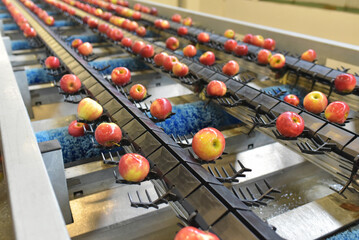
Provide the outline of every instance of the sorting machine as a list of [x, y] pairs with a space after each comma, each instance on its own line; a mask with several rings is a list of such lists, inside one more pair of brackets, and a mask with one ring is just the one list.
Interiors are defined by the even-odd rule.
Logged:
[[[0, 46], [2, 51], [1, 68], [4, 72], [2, 83], [1, 148], [3, 168], [2, 236], [6, 239], [99, 239], [172, 239], [181, 227], [189, 225], [213, 232], [223, 239], [311, 239], [330, 236], [353, 225], [358, 219], [357, 171], [358, 167], [358, 87], [349, 95], [340, 95], [333, 87], [333, 81], [338, 74], [350, 71], [344, 64], [356, 65], [358, 47], [296, 34], [151, 3], [158, 9], [159, 17], [144, 13], [138, 23], [146, 27], [148, 33], [142, 38], [123, 29], [124, 36], [153, 45], [156, 53], [164, 51], [188, 65], [190, 72], [186, 77], [178, 77], [155, 66], [152, 58], [142, 58], [105, 35], [83, 24], [82, 19], [87, 13], [63, 1], [53, 0], [77, 11], [74, 16], [44, 1], [34, 2], [55, 17], [55, 26], [48, 26], [18, 0], [11, 0], [38, 33], [36, 38], [24, 39], [3, 5], [1, 9], [3, 41]], [[73, 138], [67, 134], [67, 125], [75, 118], [77, 103], [87, 95], [96, 100], [106, 109], [100, 121], [112, 121], [121, 127], [125, 137], [119, 148], [105, 149], [97, 145], [93, 137], [93, 131], [100, 122], [91, 122], [85, 137]], [[250, 44], [248, 57], [239, 57], [224, 51], [223, 44], [227, 39], [221, 35], [227, 27], [242, 33], [256, 33], [277, 39], [277, 51], [286, 55], [286, 67], [278, 71], [256, 63], [256, 53], [261, 49]], [[302, 98], [311, 90], [319, 90], [326, 94], [330, 101], [345, 100], [352, 108], [347, 122], [341, 125], [330, 123], [322, 116], [307, 112], [302, 106], [295, 107], [283, 102], [283, 95], [293, 92]], [[219, 159], [210, 163], [199, 160], [191, 148], [191, 139], [196, 131], [209, 126], [219, 128], [226, 137], [225, 154]], [[150, 160], [151, 170], [147, 180], [138, 185], [127, 182], [120, 178], [116, 166], [120, 157], [127, 152], [138, 152]], [[123, 65], [132, 71], [132, 83], [139, 82], [147, 86], [150, 96], [142, 102], [134, 102], [128, 95], [129, 86], [119, 87], [112, 84], [109, 75], [113, 68]], [[305, 122], [305, 132], [299, 138], [285, 138], [275, 131], [275, 118], [285, 111], [299, 112]], [[215, 66], [206, 66], [199, 63], [198, 56], [186, 59], [181, 52], [166, 49], [164, 42], [168, 36], [177, 36], [182, 47], [189, 43], [195, 44], [200, 54], [208, 50], [213, 51], [217, 58]], [[176, 30], [181, 24], [170, 22], [170, 29], [160, 30], [153, 26], [157, 18], [168, 19], [174, 13], [191, 16], [196, 24], [188, 29], [188, 36], [178, 36]], [[174, 104], [173, 115], [164, 121], [152, 118], [149, 113], [149, 103], [159, 97], [167, 97]], [[64, 73], [75, 73], [84, 84], [79, 94], [72, 95], [64, 94], [58, 87], [58, 81]], [[226, 82], [228, 93], [224, 98], [211, 98], [205, 95], [205, 86], [211, 79]], [[70, 44], [77, 37], [94, 44], [94, 55], [82, 57]], [[236, 60], [241, 68], [238, 75], [231, 77], [222, 74], [221, 69], [227, 60]], [[319, 54], [315, 64], [300, 60], [298, 53], [309, 48], [315, 48]], [[56, 55], [61, 60], [61, 68], [57, 70], [44, 69], [44, 59], [50, 55]], [[209, 32], [211, 41], [204, 44], [198, 42], [196, 36], [203, 31]], [[326, 67], [328, 59], [335, 60], [340, 68]], [[95, 7], [101, 7], [100, 1], [82, 1]], [[130, 9], [136, 3], [143, 1], [130, 1]], [[107, 22], [95, 16], [101, 22]]]

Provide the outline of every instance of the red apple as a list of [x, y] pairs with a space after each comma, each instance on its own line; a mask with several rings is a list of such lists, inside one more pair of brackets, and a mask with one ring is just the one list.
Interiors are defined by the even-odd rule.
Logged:
[[141, 13], [137, 11], [135, 11], [132, 16], [133, 19], [136, 20], [140, 20], [141, 18]]
[[144, 99], [147, 95], [147, 91], [145, 87], [141, 84], [134, 84], [130, 89], [129, 93], [132, 99], [136, 101], [140, 101]]
[[144, 180], [147, 176], [150, 170], [150, 166], [148, 160], [144, 157], [138, 154], [134, 153], [128, 153], [124, 155], [120, 158], [119, 165], [119, 172], [123, 179], [130, 182], [140, 182]]
[[186, 26], [191, 26], [192, 24], [192, 19], [190, 17], [186, 17], [186, 18], [182, 20], [182, 24]]
[[224, 66], [223, 65], [222, 72], [227, 75], [232, 76], [236, 75], [239, 71], [239, 67], [238, 63], [232, 60], [228, 61]]
[[87, 21], [88, 26], [91, 28], [97, 28], [98, 24], [98, 20], [94, 18], [89, 18]]
[[142, 5], [141, 12], [146, 13], [148, 13], [148, 15], [151, 11], [149, 7], [143, 6]]
[[36, 32], [32, 27], [27, 27], [29, 28], [25, 28], [24, 32], [24, 36], [28, 38], [29, 36], [29, 38], [34, 37], [36, 37], [37, 33]]
[[82, 55], [87, 56], [91, 54], [92, 54], [93, 49], [92, 45], [88, 42], [86, 42], [82, 44], [77, 48], [79, 53]]
[[85, 98], [80, 101], [80, 102], [77, 109], [77, 114], [80, 119], [88, 121], [93, 121], [97, 119], [102, 115], [103, 111], [103, 109], [101, 105], [94, 100], [90, 98]]
[[275, 48], [276, 44], [275, 40], [274, 40], [270, 38], [266, 38], [264, 41], [263, 46], [263, 48], [273, 51]]
[[132, 46], [132, 50], [135, 54], [139, 54], [142, 49], [143, 48], [145, 47], [145, 43], [142, 41], [137, 41], [135, 42], [134, 42]]
[[106, 33], [109, 28], [109, 25], [105, 23], [100, 23], [97, 28], [98, 28], [98, 30], [102, 33]]
[[51, 16], [47, 16], [44, 21], [45, 21], [46, 24], [50, 26], [53, 26], [55, 21], [53, 17]]
[[237, 45], [237, 41], [233, 40], [234, 39], [230, 39], [228, 40], [224, 43], [224, 47], [225, 51], [231, 52], [234, 51], [234, 50]]
[[136, 11], [140, 11], [142, 7], [142, 5], [138, 3], [136, 3], [133, 7], [134, 10]]
[[108, 20], [112, 17], [112, 13], [108, 12], [104, 12], [101, 16], [102, 19], [106, 21], [110, 21]]
[[179, 61], [178, 60], [175, 56], [168, 56], [164, 58], [163, 65], [162, 65], [165, 70], [167, 71], [171, 71], [173, 67], [173, 64]]
[[81, 39], [74, 39], [71, 44], [72, 47], [74, 48], [78, 48], [83, 42]]
[[215, 56], [213, 52], [209, 51], [206, 52], [200, 56], [199, 60], [202, 64], [207, 65], [209, 66], [214, 64], [215, 62]]
[[248, 53], [248, 46], [246, 45], [237, 45], [234, 50], [234, 53], [239, 56], [246, 56]]
[[206, 161], [210, 161], [215, 160], [222, 155], [223, 152], [225, 147], [225, 139], [222, 133], [216, 129], [214, 128], [208, 127], [210, 128], [205, 128], [196, 133], [192, 141], [192, 146], [193, 150], [198, 157], [202, 160]]
[[152, 103], [150, 107], [150, 112], [152, 116], [157, 118], [158, 119], [163, 120], [165, 119], [171, 114], [172, 110], [172, 106], [169, 100], [165, 98], [161, 98], [157, 99], [153, 102]]
[[141, 48], [140, 55], [144, 58], [151, 58], [154, 54], [154, 49], [152, 45], [150, 44], [145, 45], [142, 49]]
[[325, 112], [325, 117], [331, 122], [337, 123], [339, 124], [343, 124], [346, 120], [349, 114], [350, 110], [350, 108], [347, 103], [340, 101], [336, 101], [331, 103], [326, 107]]
[[328, 102], [327, 98], [322, 92], [316, 91], [312, 91], [306, 95], [303, 101], [303, 105], [306, 110], [313, 113], [318, 114], [324, 111], [328, 104]]
[[189, 70], [187, 65], [184, 64], [179, 62], [177, 62], [173, 64], [172, 71], [174, 75], [179, 77], [183, 77], [187, 75]]
[[270, 51], [266, 49], [261, 49], [258, 53], [257, 55], [257, 59], [258, 63], [263, 64], [268, 64], [270, 59], [272, 55]]
[[187, 57], [193, 57], [197, 54], [197, 50], [196, 50], [195, 46], [191, 45], [187, 45], [187, 46], [183, 48], [183, 55]]
[[308, 49], [308, 50], [304, 52], [301, 56], [301, 59], [306, 61], [313, 62], [315, 60], [317, 56], [316, 57], [316, 52], [312, 49]]
[[154, 61], [157, 66], [162, 66], [165, 59], [168, 55], [166, 52], [162, 52], [157, 54], [154, 56]]
[[137, 22], [133, 21], [131, 21], [129, 25], [128, 23], [127, 29], [132, 32], [135, 31], [136, 31], [136, 30], [139, 26]]
[[202, 32], [197, 35], [197, 40], [201, 43], [206, 43], [210, 41], [210, 37], [208, 33], [204, 32]]
[[216, 80], [212, 80], [207, 86], [206, 91], [209, 96], [217, 97], [221, 97], [225, 95], [227, 91], [227, 88], [224, 82]]
[[253, 39], [253, 35], [251, 34], [246, 34], [243, 39], [243, 42], [251, 44]]
[[132, 45], [132, 40], [129, 38], [125, 37], [121, 40], [121, 44], [126, 47], [131, 47]]
[[110, 37], [111, 39], [115, 41], [121, 41], [123, 37], [123, 33], [120, 29], [116, 28], [114, 28], [111, 30]]
[[56, 69], [60, 67], [60, 62], [58, 58], [54, 56], [50, 56], [46, 58], [45, 63], [46, 68], [51, 69]]
[[356, 85], [356, 79], [354, 75], [346, 73], [344, 73], [337, 76], [334, 81], [335, 87], [336, 90], [343, 93], [349, 93], [353, 91]]
[[128, 29], [129, 24], [130, 26], [131, 21], [128, 19], [124, 19], [121, 24], [121, 28], [126, 29]]
[[254, 36], [253, 37], [251, 43], [256, 46], [261, 47], [263, 47], [264, 43], [264, 38], [260, 35], [256, 35]]
[[286, 60], [284, 55], [280, 54], [281, 53], [277, 53], [273, 55], [272, 55], [270, 59], [269, 58], [269, 63], [272, 68], [279, 69], [284, 67], [285, 65]]
[[87, 24], [89, 19], [91, 18], [87, 15], [83, 17], [82, 20], [84, 24]]
[[139, 36], [144, 37], [146, 34], [146, 28], [142, 26], [138, 27], [136, 30], [136, 34]]
[[289, 94], [284, 97], [284, 101], [292, 105], [297, 106], [298, 106], [300, 102], [299, 98], [295, 95], [293, 94]]
[[235, 35], [235, 33], [232, 29], [228, 29], [224, 32], [224, 36], [231, 39], [234, 39]]
[[127, 68], [123, 67], [118, 67], [114, 69], [113, 70], [111, 74], [111, 79], [114, 84], [122, 86], [125, 85], [130, 82], [131, 78], [131, 73]]
[[104, 122], [97, 126], [97, 127], [95, 131], [95, 138], [98, 143], [103, 146], [108, 147], [114, 146], [120, 142], [122, 138], [122, 132], [120, 128], [117, 124], [113, 123], [108, 123]]
[[220, 240], [215, 234], [208, 232], [206, 232], [191, 226], [188, 226], [183, 228], [176, 234], [174, 240]]
[[284, 136], [287, 137], [296, 137], [300, 135], [303, 131], [305, 126], [303, 118], [296, 113], [292, 112], [284, 112], [277, 118], [276, 123], [276, 127], [279, 133]]
[[154, 22], [155, 27], [159, 28], [163, 28], [161, 27], [162, 25], [162, 21], [164, 20], [160, 19], [156, 19]]
[[179, 47], [179, 42], [177, 38], [173, 37], [169, 37], [166, 41], [166, 47], [174, 51], [175, 50]]
[[74, 121], [72, 121], [68, 127], [68, 131], [69, 135], [74, 136], [72, 137], [77, 137], [84, 136], [85, 134], [84, 125], [87, 130], [88, 126], [88, 125], [84, 123], [77, 122], [75, 119]]
[[158, 15], [158, 11], [157, 8], [153, 7], [151, 7], [151, 9], [150, 14], [154, 16], [157, 16]]
[[174, 23], [175, 22], [180, 23], [182, 19], [181, 15], [179, 14], [174, 14], [171, 19]]
[[161, 23], [160, 27], [163, 29], [169, 29], [170, 27], [170, 23], [166, 20], [162, 20]]
[[60, 80], [60, 87], [64, 92], [69, 93], [75, 93], [79, 91], [81, 87], [81, 82], [79, 78], [76, 75], [72, 74], [65, 74]]
[[187, 35], [188, 31], [187, 27], [182, 26], [178, 28], [177, 33], [178, 35], [182, 36]]

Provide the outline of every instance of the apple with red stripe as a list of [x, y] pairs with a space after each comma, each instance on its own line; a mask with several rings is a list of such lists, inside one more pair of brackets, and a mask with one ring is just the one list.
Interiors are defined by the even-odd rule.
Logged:
[[270, 59], [272, 55], [270, 51], [266, 49], [262, 49], [258, 52], [257, 57], [257, 62], [261, 64], [268, 64]]
[[71, 44], [72, 47], [74, 48], [78, 48], [83, 42], [81, 39], [74, 39]]
[[229, 76], [233, 76], [237, 74], [239, 71], [239, 67], [238, 63], [232, 60], [228, 61], [224, 66], [223, 65], [222, 72], [225, 74]]
[[317, 55], [315, 51], [316, 50], [311, 49], [308, 49], [308, 50], [304, 52], [301, 56], [301, 59], [307, 61], [312, 62], [316, 59]]
[[271, 51], [273, 51], [275, 48], [276, 44], [275, 40], [274, 40], [270, 38], [266, 38], [263, 43], [263, 48], [267, 49]]
[[328, 104], [328, 101], [326, 95], [319, 91], [312, 91], [306, 95], [303, 101], [303, 105], [306, 110], [313, 113], [318, 114], [324, 111], [326, 108]]
[[131, 98], [136, 101], [142, 101], [147, 95], [147, 91], [145, 87], [141, 84], [134, 84], [130, 89], [129, 93]]
[[228, 39], [224, 44], [224, 47], [225, 51], [230, 52], [231, 52], [235, 49], [237, 45], [237, 41], [236, 41], [232, 39]]
[[172, 71], [175, 76], [179, 77], [183, 77], [187, 75], [189, 71], [188, 67], [187, 65], [180, 62], [177, 62], [173, 64]]
[[58, 58], [54, 56], [50, 56], [46, 58], [45, 63], [46, 68], [51, 69], [56, 69], [60, 67], [60, 62]]
[[237, 55], [240, 56], [246, 56], [248, 53], [248, 46], [246, 45], [237, 45], [234, 50], [233, 52]]
[[163, 65], [165, 58], [169, 55], [165, 52], [163, 52], [156, 54], [154, 57], [154, 61], [157, 66], [161, 66]]
[[147, 159], [141, 155], [140, 154], [132, 153], [127, 153], [120, 158], [118, 169], [119, 167], [119, 172], [123, 179], [130, 182], [140, 182], [144, 180], [147, 176], [150, 170], [150, 165]]
[[277, 53], [273, 55], [272, 55], [269, 60], [269, 65], [270, 63], [271, 68], [278, 69], [283, 68], [285, 65], [286, 60], [284, 55], [280, 54], [281, 53]]
[[209, 127], [201, 130], [194, 135], [192, 142], [192, 147], [195, 154], [202, 160], [206, 161], [210, 161], [215, 160], [221, 156], [224, 150], [225, 146], [225, 139], [222, 133], [216, 129], [214, 128]]
[[74, 136], [72, 137], [77, 137], [84, 136], [85, 134], [84, 126], [87, 130], [89, 128], [87, 124], [79, 122], [76, 121], [78, 120], [75, 120], [71, 122], [68, 127], [68, 131], [69, 135]]
[[216, 97], [221, 97], [225, 95], [227, 91], [227, 88], [224, 82], [216, 80], [212, 80], [207, 86], [206, 91], [209, 96]]
[[344, 102], [340, 101], [336, 101], [331, 103], [330, 103], [325, 110], [325, 117], [331, 122], [337, 123], [339, 124], [343, 124], [346, 120], [349, 114], [350, 110], [350, 108], [348, 104]]
[[210, 41], [210, 37], [208, 33], [204, 32], [202, 32], [197, 35], [197, 40], [201, 43], [206, 43]]
[[174, 37], [170, 37], [166, 40], [165, 44], [166, 42], [166, 47], [174, 51], [175, 50], [179, 47], [179, 43], [178, 39], [177, 39]]
[[97, 142], [101, 145], [105, 147], [111, 147], [118, 144], [121, 141], [122, 137], [122, 132], [120, 128], [117, 124], [111, 122], [111, 123], [104, 122], [97, 126], [96, 130], [95, 131], [95, 138]]
[[251, 34], [246, 34], [243, 39], [242, 41], [245, 43], [247, 43], [251, 44], [254, 36]]
[[141, 48], [140, 55], [144, 58], [151, 58], [154, 54], [154, 47], [150, 44], [145, 45], [142, 49]]
[[196, 50], [195, 46], [194, 46], [190, 44], [188, 45], [187, 46], [183, 48], [183, 55], [187, 57], [193, 57], [197, 54], [197, 50]]
[[168, 56], [164, 58], [163, 64], [163, 68], [167, 71], [171, 71], [173, 67], [173, 65], [177, 62], [179, 62], [177, 58], [178, 57], [172, 56]]
[[136, 34], [139, 36], [144, 37], [146, 34], [146, 28], [142, 26], [138, 27], [136, 30]]
[[305, 126], [304, 121], [302, 117], [296, 113], [292, 112], [284, 112], [277, 118], [276, 123], [276, 127], [279, 133], [284, 136], [287, 137], [298, 137], [303, 131]]
[[220, 240], [215, 234], [208, 232], [206, 232], [191, 226], [188, 226], [183, 228], [176, 234], [174, 240]]
[[209, 51], [208, 51], [204, 53], [200, 56], [199, 61], [203, 64], [209, 66], [214, 64], [215, 62], [215, 56], [213, 52]]
[[338, 92], [345, 93], [349, 93], [353, 91], [355, 89], [357, 81], [354, 75], [347, 73], [342, 73], [344, 74], [340, 74], [335, 78], [334, 82], [335, 88]]
[[123, 67], [118, 67], [114, 69], [113, 70], [111, 73], [111, 79], [114, 84], [118, 85], [123, 86], [129, 83], [131, 79], [131, 73], [127, 68]]
[[121, 41], [121, 44], [126, 47], [131, 47], [132, 45], [132, 40], [129, 38], [128, 37], [124, 37]]
[[77, 92], [80, 90], [81, 86], [81, 82], [79, 78], [76, 75], [72, 74], [65, 74], [60, 80], [60, 87], [64, 92], [72, 94]]
[[132, 50], [135, 54], [139, 54], [142, 49], [143, 48], [145, 47], [145, 43], [142, 41], [135, 41], [132, 46]]
[[92, 54], [93, 50], [93, 48], [91, 44], [92, 43], [86, 42], [77, 47], [79, 53], [84, 56], [88, 56]]
[[297, 106], [298, 106], [300, 102], [299, 98], [295, 95], [293, 94], [289, 94], [284, 97], [284, 101], [292, 105]]
[[263, 47], [264, 43], [264, 39], [263, 36], [259, 35], [255, 35], [255, 37], [254, 35], [251, 41], [251, 45], [252, 44], [259, 47]]
[[78, 117], [83, 120], [89, 121], [93, 121], [97, 119], [102, 115], [103, 111], [103, 109], [101, 105], [94, 100], [90, 98], [83, 98], [78, 105], [77, 112]]
[[183, 26], [179, 27], [177, 30], [177, 34], [181, 36], [187, 35], [188, 31], [188, 28]]
[[150, 107], [150, 112], [152, 116], [157, 118], [158, 119], [163, 120], [165, 119], [171, 114], [172, 110], [172, 106], [169, 100], [165, 98], [161, 98], [157, 99], [153, 102], [152, 103]]
[[182, 19], [181, 15], [179, 14], [174, 14], [171, 18], [172, 21], [175, 22], [180, 23]]

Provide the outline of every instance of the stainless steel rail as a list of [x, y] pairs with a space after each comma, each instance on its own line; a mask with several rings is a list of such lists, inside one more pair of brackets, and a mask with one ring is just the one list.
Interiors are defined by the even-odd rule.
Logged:
[[0, 102], [0, 122], [1, 148], [3, 156], [3, 161], [9, 196], [11, 204], [11, 212], [15, 236], [17, 240], [38, 239], [48, 240], [51, 239], [69, 239], [66, 227], [52, 187], [33, 132], [30, 121], [17, 84], [15, 78], [3, 41], [0, 41], [0, 68], [1, 74], [0, 83], [2, 86], [0, 90], [1, 101]]

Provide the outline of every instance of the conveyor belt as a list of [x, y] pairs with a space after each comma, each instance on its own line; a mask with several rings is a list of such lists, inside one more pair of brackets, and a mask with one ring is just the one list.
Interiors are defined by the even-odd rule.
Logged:
[[[235, 60], [242, 66], [246, 66], [246, 69], [261, 73], [267, 75], [273, 71], [266, 67], [260, 67], [252, 61], [256, 61], [256, 57], [258, 53], [262, 48], [244, 42], [238, 41], [238, 44], [248, 46], [248, 53], [249, 57], [237, 57], [233, 54], [224, 51], [224, 44], [228, 39], [228, 38], [194, 26], [188, 27], [188, 34], [184, 36], [177, 35], [177, 29], [184, 25], [180, 23], [174, 22], [163, 16], [155, 16], [141, 12], [141, 20], [138, 22], [144, 22], [145, 25], [150, 25], [152, 31], [161, 34], [165, 33], [169, 36], [175, 35], [179, 38], [188, 40], [197, 44], [203, 49], [215, 51], [217, 57], [224, 59]], [[299, 76], [303, 76], [308, 79], [314, 79], [326, 85], [333, 86], [333, 80], [336, 76], [345, 72], [344, 70], [330, 68], [319, 64], [308, 62], [296, 57], [285, 51], [280, 51], [277, 49], [272, 53], [283, 53], [286, 58], [286, 69]], [[162, 29], [160, 30], [154, 26], [155, 19], [166, 19], [170, 24], [170, 29]], [[199, 43], [197, 39], [198, 33], [205, 32], [209, 34], [211, 40], [207, 43]], [[352, 94], [359, 95], [359, 76], [355, 76], [357, 80], [357, 87]], [[116, 10], [111, 12], [116, 16]], [[108, 3], [108, 2], [101, 0], [99, 1]], [[108, 9], [102, 9], [105, 11]]]
[[[162, 177], [169, 187], [174, 186], [173, 192], [178, 196], [179, 201], [188, 212], [196, 211], [200, 212], [203, 207], [210, 210], [212, 214], [197, 214], [196, 221], [203, 229], [207, 229], [210, 225], [212, 230], [224, 239], [240, 238], [247, 239], [263, 238], [268, 239], [281, 239], [278, 235], [265, 223], [252, 212], [222, 184], [205, 170], [189, 155], [187, 151], [181, 148], [158, 127], [152, 122], [112, 85], [106, 80], [84, 60], [74, 57], [77, 53], [64, 42], [59, 39], [53, 31], [42, 23], [37, 21], [34, 15], [16, 1], [12, 1], [21, 11], [36, 30], [39, 36], [46, 45], [67, 67], [69, 71], [77, 75], [88, 90], [108, 112], [112, 118], [142, 150], [142, 154], [157, 164], [158, 174]], [[202, 198], [200, 202], [196, 197]], [[151, 148], [147, 147], [151, 142]]]
[[[220, 70], [203, 65], [190, 58], [186, 58], [168, 49], [165, 49], [151, 42], [127, 32], [123, 30], [126, 34], [130, 34], [133, 41], [142, 40], [147, 44], [151, 44], [155, 46], [155, 52], [160, 52], [164, 51], [171, 55], [175, 55], [180, 61], [188, 65], [192, 75], [197, 76], [201, 81], [208, 82], [215, 79], [220, 80], [226, 83], [228, 90], [234, 99], [240, 99], [243, 105], [230, 108], [226, 108], [227, 111], [244, 122], [252, 122], [251, 116], [254, 115], [253, 109], [257, 109], [257, 114], [262, 117], [266, 118], [265, 114], [273, 114], [277, 116], [281, 113], [287, 111], [291, 111], [299, 113], [305, 118], [306, 128], [310, 133], [304, 138], [299, 138], [298, 141], [292, 141], [278, 140], [300, 153], [300, 151], [296, 143], [301, 143], [305, 144], [309, 141], [315, 141], [318, 146], [326, 143], [321, 140], [327, 141], [332, 145], [330, 151], [323, 152], [319, 151], [306, 151], [308, 154], [304, 155], [306, 158], [335, 176], [345, 182], [350, 178], [350, 171], [347, 169], [352, 169], [353, 165], [352, 161], [359, 153], [359, 149], [350, 152], [347, 145], [354, 149], [350, 144], [356, 146], [358, 134], [350, 128], [331, 123], [324, 118], [306, 111], [298, 107], [295, 107], [268, 94], [254, 88], [246, 84], [246, 74], [240, 74], [235, 78], [231, 78], [222, 74]], [[271, 128], [258, 127], [259, 130], [275, 138]], [[355, 120], [347, 126], [353, 124], [356, 130], [359, 121]], [[86, 13], [78, 9], [78, 16], [83, 17]], [[186, 77], [178, 80], [184, 84], [188, 84]], [[162, 71], [150, 64], [148, 65], [157, 71]], [[105, 21], [97, 17], [100, 23]], [[322, 138], [317, 141], [318, 135]]]

